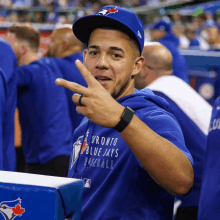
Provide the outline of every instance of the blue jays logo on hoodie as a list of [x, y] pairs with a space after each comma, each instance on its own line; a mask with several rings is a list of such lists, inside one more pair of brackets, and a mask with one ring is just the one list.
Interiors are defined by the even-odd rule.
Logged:
[[115, 8], [110, 8], [108, 9], [103, 9], [98, 12], [97, 11], [97, 15], [101, 15], [105, 16], [109, 14], [118, 12], [119, 11]]
[[19, 197], [18, 199], [11, 201], [4, 201], [0, 203], [0, 212], [4, 218], [6, 220], [11, 220], [16, 219], [14, 218], [18, 216], [22, 216], [22, 215], [25, 211], [25, 209], [21, 207], [21, 201], [22, 201]]
[[[85, 138], [83, 141], [84, 135], [79, 137], [75, 143], [73, 145], [73, 152], [71, 165], [70, 169], [71, 169], [73, 165], [79, 156], [79, 153], [83, 154], [83, 153], [87, 147], [88, 146], [87, 141], [88, 136], [89, 132], [89, 130], [87, 130], [85, 137]], [[80, 151], [81, 148], [81, 153]]]

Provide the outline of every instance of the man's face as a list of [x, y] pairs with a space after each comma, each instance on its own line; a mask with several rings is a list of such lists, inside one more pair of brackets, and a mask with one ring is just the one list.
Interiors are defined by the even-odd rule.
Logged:
[[219, 31], [217, 27], [212, 27], [208, 29], [207, 30], [207, 40], [210, 45], [213, 45], [219, 43], [219, 37], [220, 39], [219, 32]]
[[20, 59], [21, 55], [21, 41], [18, 39], [17, 38], [15, 34], [13, 33], [8, 32], [7, 35], [7, 42], [10, 44], [16, 55], [18, 60]]
[[159, 30], [155, 29], [157, 30], [150, 30], [150, 34], [152, 42], [153, 41], [157, 41], [161, 39], [163, 37], [164, 33], [163, 31]]
[[134, 53], [131, 45], [129, 41], [129, 37], [125, 34], [116, 30], [112, 30], [96, 29], [91, 33], [88, 49], [84, 51], [84, 62], [86, 67], [103, 87], [111, 94], [113, 98], [117, 99], [126, 95], [130, 94], [134, 92], [134, 79], [131, 79], [133, 75], [137, 74], [136, 72], [135, 66], [137, 58], [135, 59]]
[[195, 36], [193, 32], [187, 31], [189, 32], [185, 33], [185, 35], [189, 40], [193, 40]]

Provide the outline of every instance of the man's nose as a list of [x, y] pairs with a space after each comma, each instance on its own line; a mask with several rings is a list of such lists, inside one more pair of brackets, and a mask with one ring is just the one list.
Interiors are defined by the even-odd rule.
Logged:
[[103, 54], [101, 54], [96, 64], [96, 68], [99, 69], [108, 69], [109, 68], [108, 59], [107, 55]]

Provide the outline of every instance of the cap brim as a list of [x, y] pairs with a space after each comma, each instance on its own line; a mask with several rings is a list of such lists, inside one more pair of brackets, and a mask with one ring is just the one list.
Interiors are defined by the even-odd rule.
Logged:
[[98, 15], [88, 15], [90, 16], [83, 17], [77, 20], [73, 25], [72, 29], [75, 36], [82, 42], [87, 44], [88, 43], [88, 39], [92, 31], [96, 28], [103, 25], [112, 25], [117, 27], [136, 38], [135, 34], [126, 26], [122, 23], [116, 19], [111, 18]]

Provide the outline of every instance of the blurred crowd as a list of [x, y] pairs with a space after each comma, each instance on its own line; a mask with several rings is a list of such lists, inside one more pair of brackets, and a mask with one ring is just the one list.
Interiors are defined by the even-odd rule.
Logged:
[[[186, 16], [181, 16], [177, 11], [173, 14], [168, 16], [164, 16], [161, 20], [163, 20], [165, 25], [170, 27], [172, 32], [178, 37], [179, 41], [179, 49], [190, 49], [211, 50], [219, 50], [220, 48], [219, 34], [220, 26], [220, 16], [217, 14], [206, 13], [204, 12], [197, 16], [191, 16], [190, 19]], [[152, 24], [145, 24], [145, 41], [152, 41], [150, 32]], [[160, 18], [154, 18], [154, 24], [157, 23]], [[163, 24], [162, 27], [158, 27], [157, 29], [164, 29]]]
[[[186, 2], [189, 0], [97, 0], [37, 0], [0, 0], [0, 21], [19, 22], [52, 23], [71, 23], [78, 17], [91, 14], [95, 12], [100, 8], [106, 5], [116, 5], [126, 7], [128, 8], [145, 5], [150, 6], [159, 6], [165, 3], [169, 4], [170, 3]], [[71, 12], [73, 8], [78, 8], [77, 14]], [[63, 12], [58, 12], [58, 10]]]

